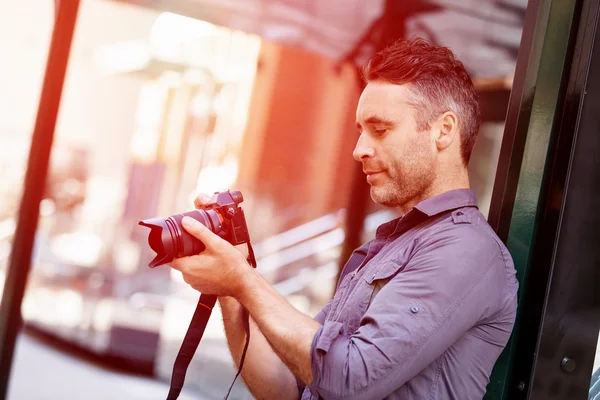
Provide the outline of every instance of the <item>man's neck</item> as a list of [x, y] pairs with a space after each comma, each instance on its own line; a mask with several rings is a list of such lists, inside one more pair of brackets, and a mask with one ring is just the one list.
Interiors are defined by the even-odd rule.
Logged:
[[444, 177], [439, 175], [430, 187], [425, 191], [407, 202], [406, 204], [399, 206], [402, 215], [406, 215], [411, 210], [419, 203], [427, 199], [452, 190], [461, 189], [470, 189], [470, 182], [468, 172], [465, 167], [464, 171], [454, 174], [446, 174]]

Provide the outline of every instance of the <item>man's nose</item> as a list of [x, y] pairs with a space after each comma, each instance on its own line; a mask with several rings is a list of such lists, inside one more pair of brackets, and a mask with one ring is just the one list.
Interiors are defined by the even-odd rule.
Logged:
[[358, 140], [356, 144], [355, 148], [353, 152], [353, 156], [357, 161], [361, 162], [366, 159], [373, 157], [375, 152], [372, 146], [371, 147], [365, 137], [361, 135]]

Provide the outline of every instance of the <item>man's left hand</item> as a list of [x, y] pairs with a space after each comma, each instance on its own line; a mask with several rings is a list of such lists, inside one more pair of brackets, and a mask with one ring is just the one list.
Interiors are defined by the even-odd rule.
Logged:
[[204, 243], [206, 247], [205, 251], [198, 255], [176, 259], [171, 263], [171, 267], [182, 272], [185, 282], [202, 293], [220, 296], [229, 296], [236, 297], [240, 296], [243, 286], [244, 276], [251, 268], [242, 253], [228, 242], [212, 232], [201, 223], [189, 217], [184, 217], [182, 221], [182, 225], [186, 231]]

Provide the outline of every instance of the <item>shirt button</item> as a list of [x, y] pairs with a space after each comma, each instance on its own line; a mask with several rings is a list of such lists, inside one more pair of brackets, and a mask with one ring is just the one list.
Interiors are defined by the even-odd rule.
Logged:
[[413, 313], [417, 313], [419, 312], [419, 308], [418, 307], [413, 305], [410, 309], [411, 312]]

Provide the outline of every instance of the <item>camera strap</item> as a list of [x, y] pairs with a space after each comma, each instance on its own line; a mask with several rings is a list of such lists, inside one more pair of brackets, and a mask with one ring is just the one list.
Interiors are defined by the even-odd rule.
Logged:
[[[174, 364], [169, 393], [166, 400], [176, 400], [179, 396], [184, 384], [187, 370], [201, 340], [213, 309], [216, 303], [217, 296], [212, 295], [202, 294], [200, 298]], [[237, 379], [241, 372], [245, 359], [250, 339], [249, 314], [244, 307], [242, 313], [242, 318], [246, 336], [246, 340], [237, 373], [229, 389], [225, 399], [227, 399]], [[247, 243], [249, 255], [247, 260], [252, 267], [256, 269], [256, 259], [250, 242]]]
[[187, 369], [194, 355], [202, 337], [216, 301], [218, 297], [211, 295], [202, 294], [198, 303], [178, 354], [174, 363], [170, 388], [167, 400], [174, 400], [178, 398], [184, 383]]

